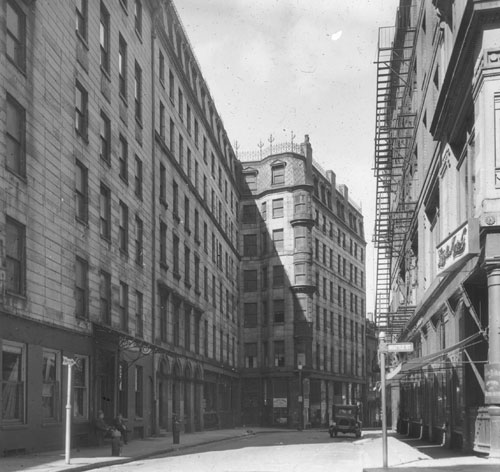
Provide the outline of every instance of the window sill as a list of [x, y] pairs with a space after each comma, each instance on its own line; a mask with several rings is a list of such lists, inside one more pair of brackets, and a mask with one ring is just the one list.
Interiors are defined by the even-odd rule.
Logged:
[[181, 274], [177, 272], [174, 272], [173, 275], [175, 279], [180, 280], [181, 278]]
[[100, 67], [102, 75], [109, 81], [107, 82], [111, 82], [111, 79], [109, 71], [107, 70], [101, 65]]
[[166, 271], [168, 271], [169, 267], [167, 263], [163, 261], [161, 261], [160, 264], [160, 268]]

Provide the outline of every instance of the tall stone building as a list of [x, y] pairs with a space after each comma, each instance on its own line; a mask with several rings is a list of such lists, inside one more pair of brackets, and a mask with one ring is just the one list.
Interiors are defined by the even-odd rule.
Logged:
[[[0, 362], [2, 369], [0, 428], [0, 455], [61, 447], [64, 439], [64, 421], [69, 362], [74, 362], [71, 393], [73, 445], [94, 442], [94, 419], [101, 409], [108, 423], [121, 412], [136, 438], [168, 431], [176, 418], [185, 432], [242, 424], [241, 376], [253, 374], [249, 360], [256, 334], [244, 324], [242, 296], [247, 304], [249, 294], [240, 290], [254, 261], [240, 254], [240, 238], [248, 251], [247, 226], [240, 221], [240, 205], [250, 197], [241, 183], [241, 168], [174, 6], [169, 0], [80, 0], [68, 1], [4, 0], [0, 8], [0, 258]], [[349, 200], [346, 187], [336, 187], [332, 173], [327, 177], [313, 165], [309, 153], [281, 156], [287, 185], [267, 186], [258, 199], [273, 195], [286, 201], [287, 224], [281, 227], [285, 271], [275, 273], [272, 280], [281, 281], [281, 304], [268, 302], [275, 318], [268, 326], [268, 355], [278, 360], [265, 370], [267, 382], [285, 366], [287, 378], [297, 378], [297, 360], [303, 364], [304, 400], [310, 400], [311, 420], [326, 416], [325, 402], [358, 399], [362, 392], [364, 287], [362, 214]], [[271, 383], [255, 414], [244, 408], [252, 421], [281, 423], [298, 408], [297, 383], [287, 398], [284, 383]], [[308, 241], [292, 255], [291, 228]], [[287, 184], [296, 161], [306, 163], [292, 188]], [[294, 193], [303, 199], [303, 207], [291, 220]], [[332, 254], [333, 234], [339, 230], [339, 263]], [[333, 344], [332, 323], [338, 324], [344, 340]], [[269, 238], [269, 272], [278, 259]], [[331, 305], [338, 286], [342, 308]], [[316, 241], [316, 263], [310, 260], [314, 237]], [[302, 264], [303, 274], [289, 272]]]
[[365, 351], [365, 247], [363, 221], [360, 209], [349, 198], [347, 186], [336, 184], [336, 175], [331, 171], [325, 172], [313, 161], [311, 144], [307, 135], [303, 144], [276, 145], [242, 163], [241, 218], [240, 246], [242, 250], [242, 289], [241, 300], [243, 315], [242, 415], [244, 423], [281, 424], [300, 427], [324, 425], [332, 413], [332, 405], [336, 403], [353, 403], [364, 399]]
[[498, 101], [500, 94], [500, 70], [498, 66], [500, 43], [499, 5], [495, 1], [464, 0], [451, 2], [435, 0], [401, 0], [394, 26], [380, 29], [377, 92], [377, 123], [375, 167], [377, 179], [377, 218], [375, 239], [378, 247], [376, 322], [379, 330], [385, 332], [387, 340], [412, 341], [415, 349], [412, 354], [395, 359], [397, 366], [391, 373], [393, 424], [399, 426], [403, 432], [459, 447], [488, 453], [493, 457], [500, 457], [500, 335], [498, 261], [500, 256], [499, 231]]
[[64, 436], [63, 417], [67, 379], [63, 358], [75, 359], [72, 399], [74, 441], [92, 441], [92, 424], [98, 410], [103, 410], [108, 423], [120, 411], [137, 437], [170, 428], [173, 415], [177, 415], [186, 431], [237, 424], [240, 408], [236, 374], [238, 337], [238, 263], [236, 219], [238, 202], [235, 156], [174, 7], [168, 2], [131, 0], [75, 1], [37, 1], [7, 0], [1, 6], [0, 132], [1, 246], [0, 334], [2, 372], [0, 444], [3, 452], [60, 447]]

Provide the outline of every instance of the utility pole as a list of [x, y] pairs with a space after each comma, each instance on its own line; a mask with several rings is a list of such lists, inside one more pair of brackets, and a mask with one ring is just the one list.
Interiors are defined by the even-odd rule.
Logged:
[[76, 364], [77, 360], [63, 356], [63, 365], [67, 365], [68, 368], [67, 385], [66, 417], [65, 444], [65, 463], [70, 465], [71, 430], [72, 410], [71, 402], [72, 380], [72, 367]]

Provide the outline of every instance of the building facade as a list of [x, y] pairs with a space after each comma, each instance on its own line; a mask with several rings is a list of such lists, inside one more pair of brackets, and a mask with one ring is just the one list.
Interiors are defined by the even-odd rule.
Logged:
[[64, 358], [76, 359], [72, 389], [73, 439], [81, 443], [92, 441], [92, 425], [98, 409], [104, 411], [107, 423], [120, 411], [138, 438], [171, 428], [174, 414], [186, 431], [233, 425], [239, 421], [237, 366], [238, 330], [238, 274], [236, 161], [223, 126], [172, 3], [134, 0], [73, 1], [69, 2], [7, 0], [1, 5], [1, 152], [1, 225], [2, 244], [0, 326], [2, 376], [0, 442], [3, 454], [60, 447], [64, 437], [64, 410], [67, 375]]
[[[334, 173], [325, 173], [313, 164], [309, 142], [293, 152], [254, 162], [251, 167], [277, 179], [275, 185], [258, 178], [259, 194], [250, 191], [223, 125], [172, 1], [152, 0], [55, 1], [4, 0], [0, 9], [0, 157], [0, 362], [2, 366], [0, 453], [6, 455], [61, 447], [64, 440], [68, 362], [74, 362], [71, 394], [73, 446], [95, 441], [94, 420], [101, 409], [108, 424], [121, 412], [136, 438], [169, 432], [175, 419], [185, 432], [250, 423], [308, 425], [325, 423], [332, 403], [361, 400], [364, 390], [364, 241], [361, 210], [350, 201], [346, 186], [336, 186]], [[269, 205], [268, 227], [261, 221], [247, 224], [247, 202]], [[250, 291], [252, 271], [264, 278], [264, 265], [272, 284]], [[251, 315], [262, 316], [266, 300], [269, 316], [257, 330]], [[257, 243], [248, 235], [258, 227]], [[258, 308], [248, 307], [258, 297]]]
[[242, 163], [240, 246], [242, 250], [242, 283], [241, 298], [243, 322], [242, 377], [242, 421], [246, 424], [283, 425], [300, 428], [328, 424], [334, 403], [354, 403], [363, 399], [365, 394], [365, 248], [363, 220], [360, 210], [349, 197], [347, 187], [337, 185], [333, 171], [324, 172], [313, 160], [311, 144], [307, 135], [304, 144], [277, 145]]
[[400, 355], [391, 374], [393, 423], [404, 432], [466, 449], [474, 449], [494, 457], [500, 456], [500, 383], [498, 379], [500, 360], [500, 319], [498, 315], [499, 205], [498, 172], [498, 124], [499, 70], [497, 62], [500, 39], [499, 9], [497, 2], [469, 0], [450, 2], [434, 0], [417, 1], [401, 0], [395, 27], [380, 29], [377, 92], [377, 130], [376, 139], [377, 213], [376, 236], [378, 251], [376, 322], [379, 330], [385, 332], [387, 340], [412, 341], [415, 351], [406, 357]]

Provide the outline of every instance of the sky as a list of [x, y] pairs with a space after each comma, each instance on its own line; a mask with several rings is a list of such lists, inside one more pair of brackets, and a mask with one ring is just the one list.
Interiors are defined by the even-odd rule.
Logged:
[[375, 296], [375, 267], [372, 241], [375, 213], [374, 149], [377, 45], [379, 27], [394, 26], [398, 0], [173, 0], [233, 148], [237, 141], [239, 151], [257, 151], [260, 140], [267, 146], [271, 133], [277, 143], [290, 141], [292, 132], [298, 144], [308, 133], [313, 150], [313, 158], [326, 170], [334, 170], [338, 183], [348, 185], [350, 197], [361, 206], [364, 217], [367, 252], [366, 266], [367, 312], [373, 311]]

